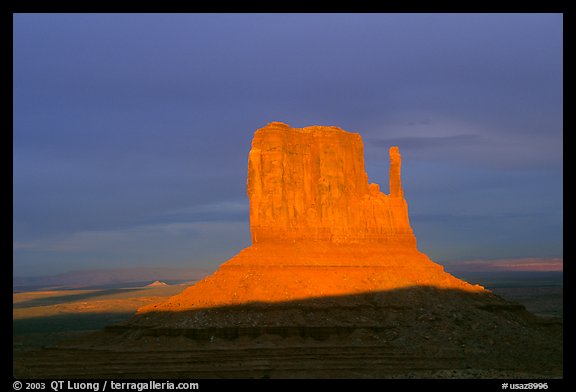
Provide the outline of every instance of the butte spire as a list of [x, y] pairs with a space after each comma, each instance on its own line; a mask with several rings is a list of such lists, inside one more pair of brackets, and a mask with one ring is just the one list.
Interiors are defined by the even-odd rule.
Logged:
[[390, 194], [381, 193], [379, 185], [369, 183], [364, 164], [363, 145], [360, 135], [331, 126], [314, 126], [294, 129], [283, 123], [273, 122], [255, 132], [248, 160], [247, 192], [250, 200], [250, 226], [253, 244], [225, 263], [212, 275], [165, 302], [141, 308], [138, 313], [170, 311], [188, 311], [224, 306], [257, 303], [272, 303], [379, 292], [415, 286], [426, 286], [482, 293], [483, 288], [453, 277], [417, 249], [416, 240], [409, 222], [408, 208], [401, 185], [401, 158], [398, 147], [390, 147]]

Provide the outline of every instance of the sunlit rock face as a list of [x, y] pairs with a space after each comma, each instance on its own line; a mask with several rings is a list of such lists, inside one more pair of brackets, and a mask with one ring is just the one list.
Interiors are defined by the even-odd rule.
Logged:
[[359, 134], [347, 132], [337, 127], [314, 126], [303, 128], [292, 128], [282, 123], [273, 123], [256, 131], [249, 156], [247, 189], [250, 200], [250, 223], [253, 243], [308, 241], [327, 241], [340, 244], [369, 243], [385, 244], [391, 247], [415, 248], [416, 242], [409, 223], [406, 200], [404, 200], [400, 179], [401, 158], [397, 148], [391, 148], [391, 195], [380, 192], [378, 184], [369, 184], [364, 165], [363, 144]]
[[445, 272], [442, 267], [417, 250], [416, 240], [409, 223], [408, 209], [401, 183], [401, 157], [398, 147], [390, 147], [390, 194], [382, 193], [378, 184], [369, 184], [364, 164], [361, 135], [330, 126], [315, 126], [295, 129], [283, 123], [273, 122], [255, 132], [248, 160], [247, 192], [250, 199], [250, 224], [253, 244], [222, 265], [215, 273], [166, 302], [142, 308], [138, 312], [187, 310], [261, 302], [283, 302], [304, 299], [378, 292], [414, 286], [430, 286], [468, 291], [485, 291], [481, 286], [471, 285]]

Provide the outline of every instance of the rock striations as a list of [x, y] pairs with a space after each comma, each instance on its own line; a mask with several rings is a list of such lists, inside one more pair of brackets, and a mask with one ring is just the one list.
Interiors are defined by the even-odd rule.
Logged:
[[249, 156], [247, 187], [250, 204], [250, 225], [253, 244], [222, 265], [215, 273], [166, 302], [141, 308], [138, 313], [182, 311], [255, 303], [273, 303], [386, 291], [415, 286], [426, 286], [483, 293], [483, 287], [471, 285], [449, 274], [417, 249], [415, 237], [411, 228], [401, 183], [401, 157], [398, 147], [390, 147], [390, 194], [382, 193], [378, 184], [369, 184], [364, 164], [362, 139], [359, 134], [347, 132], [337, 127], [321, 126], [294, 128], [275, 121], [256, 131]]
[[401, 159], [397, 147], [391, 149], [391, 195], [381, 193], [378, 184], [370, 184], [364, 167], [363, 146], [360, 135], [346, 132], [336, 127], [313, 126], [295, 130], [284, 123], [272, 123], [256, 132], [249, 155], [248, 170], [248, 195], [250, 199], [250, 221], [253, 243], [292, 243], [298, 241], [322, 241], [339, 244], [378, 244], [393, 248], [415, 248], [416, 242], [409, 223], [407, 205], [402, 193], [400, 178]]

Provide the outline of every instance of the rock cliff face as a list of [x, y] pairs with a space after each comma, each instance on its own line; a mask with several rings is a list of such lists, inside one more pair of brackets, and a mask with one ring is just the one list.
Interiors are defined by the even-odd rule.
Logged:
[[380, 292], [415, 286], [427, 286], [476, 292], [484, 292], [481, 286], [473, 286], [446, 273], [442, 267], [417, 250], [415, 238], [409, 223], [408, 210], [401, 183], [401, 158], [398, 147], [390, 148], [390, 194], [381, 193], [378, 184], [369, 184], [364, 164], [361, 136], [335, 127], [315, 126], [297, 129], [276, 121], [256, 131], [249, 156], [247, 190], [250, 201], [250, 223], [253, 244], [225, 263], [212, 275], [165, 302], [139, 309], [140, 314], [152, 311], [182, 311], [254, 303], [275, 303], [306, 299]]
[[380, 192], [378, 184], [369, 184], [364, 165], [362, 141], [360, 135], [347, 132], [336, 127], [315, 126], [297, 129], [282, 123], [272, 123], [256, 132], [249, 156], [248, 180], [247, 187], [250, 200], [250, 217], [253, 244], [261, 243], [295, 241], [327, 241], [335, 243], [374, 243], [385, 244], [391, 247], [416, 247], [416, 241], [409, 224], [407, 208], [403, 195], [400, 179], [401, 158], [397, 146], [390, 150], [391, 161], [390, 196]]

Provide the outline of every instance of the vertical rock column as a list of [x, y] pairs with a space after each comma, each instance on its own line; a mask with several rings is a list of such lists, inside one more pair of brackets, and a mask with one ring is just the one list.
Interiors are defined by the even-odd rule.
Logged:
[[401, 156], [399, 152], [399, 148], [396, 146], [390, 147], [389, 153], [390, 155], [390, 174], [389, 178], [390, 182], [390, 196], [393, 197], [404, 198], [403, 193], [401, 181]]

